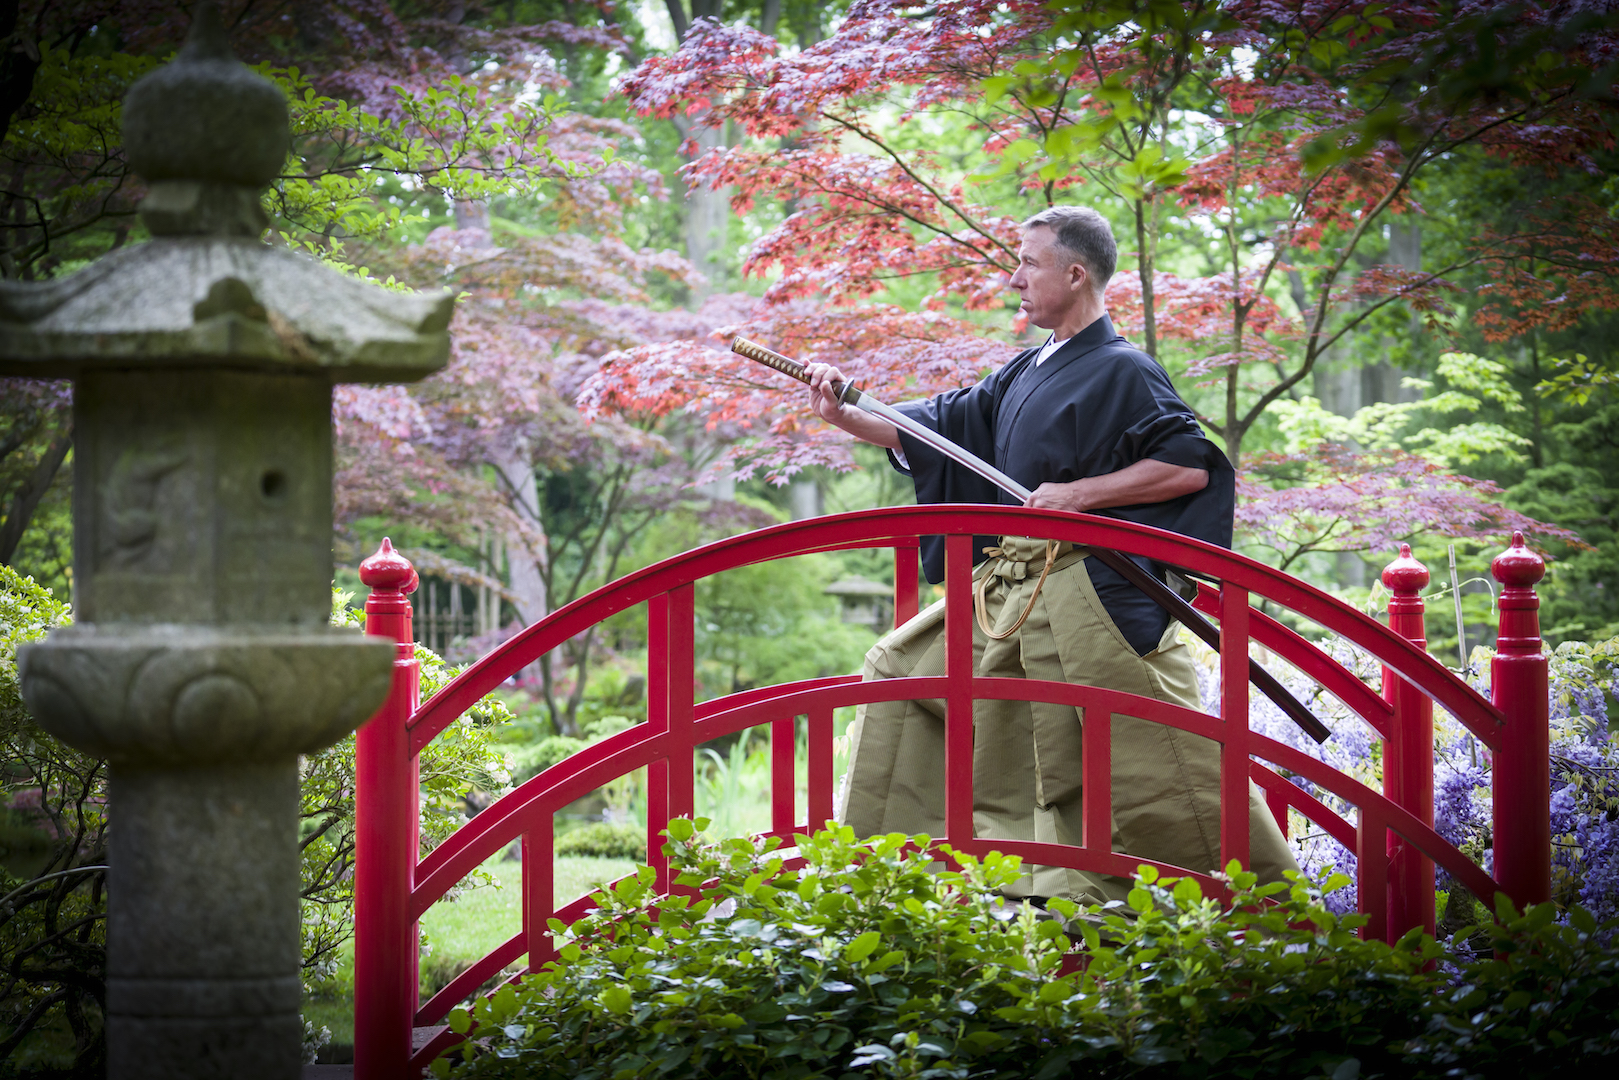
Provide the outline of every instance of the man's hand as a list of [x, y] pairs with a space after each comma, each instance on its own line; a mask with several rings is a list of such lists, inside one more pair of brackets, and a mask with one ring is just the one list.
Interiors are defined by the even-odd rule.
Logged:
[[847, 382], [846, 377], [834, 366], [822, 363], [810, 363], [805, 366], [810, 388], [810, 408], [819, 417], [869, 443], [894, 450], [900, 449], [898, 429], [892, 424], [858, 408], [846, 406], [840, 403], [832, 384], [841, 386]]
[[1078, 512], [1115, 507], [1163, 502], [1202, 490], [1208, 484], [1208, 470], [1179, 466], [1151, 459], [1144, 459], [1116, 472], [1065, 483], [1042, 483], [1024, 504], [1030, 507]]

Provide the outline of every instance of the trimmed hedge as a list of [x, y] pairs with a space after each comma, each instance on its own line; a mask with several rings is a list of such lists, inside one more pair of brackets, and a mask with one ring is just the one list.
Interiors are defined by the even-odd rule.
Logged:
[[653, 897], [649, 869], [598, 896], [603, 908], [570, 927], [552, 923], [563, 943], [559, 962], [450, 1016], [451, 1027], [471, 1037], [434, 1063], [435, 1076], [493, 1078], [916, 1077], [1057, 1080], [1064, 1077], [1402, 1077], [1539, 1076], [1619, 1060], [1619, 956], [1603, 945], [1619, 926], [1600, 927], [1578, 908], [1560, 925], [1550, 904], [1520, 915], [1505, 904], [1491, 934], [1499, 958], [1458, 965], [1433, 940], [1414, 932], [1394, 946], [1357, 937], [1362, 916], [1334, 917], [1321, 899], [1348, 879], [1256, 886], [1253, 874], [1233, 872], [1230, 902], [1207, 899], [1193, 880], [1159, 879], [1145, 867], [1126, 903], [1080, 910], [1061, 899], [1049, 904], [1084, 941], [1085, 971], [1057, 977], [1069, 941], [1062, 922], [1025, 905], [1009, 919], [997, 891], [1018, 876], [1016, 858], [957, 856], [962, 870], [939, 872], [899, 834], [858, 843], [849, 829], [829, 829], [799, 842], [807, 867], [788, 872], [774, 842], [710, 841], [697, 832], [702, 820], [671, 822], [669, 855], [688, 896]]
[[554, 852], [559, 856], [581, 856], [633, 860], [638, 862], [646, 856], [647, 840], [644, 830], [628, 825], [597, 821], [572, 830], [557, 838]]

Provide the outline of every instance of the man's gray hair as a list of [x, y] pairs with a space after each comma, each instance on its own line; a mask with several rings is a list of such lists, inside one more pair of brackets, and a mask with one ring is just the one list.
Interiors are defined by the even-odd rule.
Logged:
[[1084, 266], [1097, 296], [1101, 296], [1117, 265], [1117, 247], [1109, 222], [1094, 209], [1058, 204], [1027, 219], [1022, 225], [1025, 230], [1038, 226], [1054, 230], [1056, 242], [1068, 261], [1077, 262]]

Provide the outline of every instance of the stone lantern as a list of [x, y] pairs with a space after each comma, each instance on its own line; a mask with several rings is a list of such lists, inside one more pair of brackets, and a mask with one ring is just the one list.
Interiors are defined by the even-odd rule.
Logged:
[[391, 293], [262, 242], [261, 192], [282, 169], [290, 141], [283, 93], [233, 58], [212, 3], [200, 3], [183, 51], [128, 92], [122, 121], [130, 165], [150, 186], [140, 212], [154, 239], [113, 253], [72, 276], [37, 284], [0, 283], [0, 375], [74, 380], [74, 538], [76, 622], [19, 654], [23, 694], [42, 726], [72, 745], [110, 759], [107, 1025], [111, 1076], [130, 1078], [296, 1078], [301, 1071], [298, 756], [332, 744], [375, 712], [390, 689], [393, 643], [328, 628], [332, 571], [332, 384], [337, 383], [419, 380], [445, 363], [452, 296]]

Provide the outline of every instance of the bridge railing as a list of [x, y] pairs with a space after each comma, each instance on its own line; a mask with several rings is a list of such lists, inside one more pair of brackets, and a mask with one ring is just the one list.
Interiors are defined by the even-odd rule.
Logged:
[[[524, 629], [419, 705], [408, 599], [416, 573], [388, 544], [363, 564], [368, 630], [399, 641], [394, 693], [357, 737], [356, 969], [356, 1075], [371, 1080], [414, 1074], [456, 1037], [441, 1025], [450, 1008], [526, 955], [530, 970], [554, 957], [547, 920], [572, 921], [590, 908], [586, 896], [558, 904], [554, 895], [553, 818], [565, 805], [638, 768], [648, 770], [647, 858], [663, 891], [670, 882], [662, 835], [670, 818], [693, 814], [696, 748], [705, 741], [764, 725], [771, 739], [771, 833], [787, 839], [833, 816], [833, 712], [842, 707], [887, 700], [942, 699], [946, 705], [945, 842], [973, 854], [999, 850], [1039, 863], [1128, 876], [1143, 859], [1111, 851], [1111, 728], [1114, 715], [1137, 717], [1212, 738], [1221, 744], [1221, 862], [1248, 857], [1248, 781], [1257, 781], [1282, 822], [1289, 806], [1356, 855], [1359, 903], [1369, 917], [1367, 933], [1391, 940], [1415, 925], [1433, 930], [1435, 864], [1487, 902], [1501, 889], [1521, 905], [1550, 896], [1547, 662], [1540, 645], [1533, 587], [1544, 566], [1518, 539], [1492, 566], [1505, 588], [1490, 702], [1424, 652], [1420, 590], [1428, 575], [1407, 553], [1384, 572], [1392, 593], [1389, 627], [1280, 570], [1190, 538], [1112, 519], [1015, 508], [932, 506], [867, 511], [792, 523], [717, 542], [625, 576]], [[973, 535], [1033, 536], [1104, 546], [1179, 566], [1221, 583], [1201, 586], [1194, 605], [1219, 622], [1220, 706], [1217, 716], [1118, 691], [1042, 680], [976, 677], [973, 670], [971, 572]], [[868, 682], [846, 675], [765, 687], [698, 703], [694, 691], [694, 582], [731, 568], [808, 553], [862, 547], [893, 547], [896, 560], [896, 624], [915, 614], [918, 537], [946, 536], [945, 674]], [[648, 605], [648, 719], [587, 748], [509, 792], [419, 859], [416, 761], [421, 749], [491, 689], [573, 636], [641, 602]], [[974, 838], [972, 826], [972, 708], [974, 699], [1039, 700], [1083, 709], [1083, 843], [1079, 846]], [[1248, 651], [1256, 641], [1319, 685], [1372, 727], [1384, 741], [1383, 792], [1249, 726]], [[476, 867], [515, 840], [522, 842], [522, 929], [424, 1004], [417, 999], [417, 925], [425, 910]], [[1495, 847], [1492, 877], [1433, 830], [1433, 708], [1436, 703], [1457, 718], [1494, 756]], [[1371, 655], [1384, 666], [1380, 695], [1315, 644], [1251, 605], [1254, 596], [1297, 614]], [[796, 807], [798, 717], [807, 722], [806, 808]], [[1356, 810], [1353, 822], [1282, 774], [1296, 775]], [[1222, 887], [1206, 874], [1161, 864], [1163, 873], [1195, 876], [1212, 892]]]

